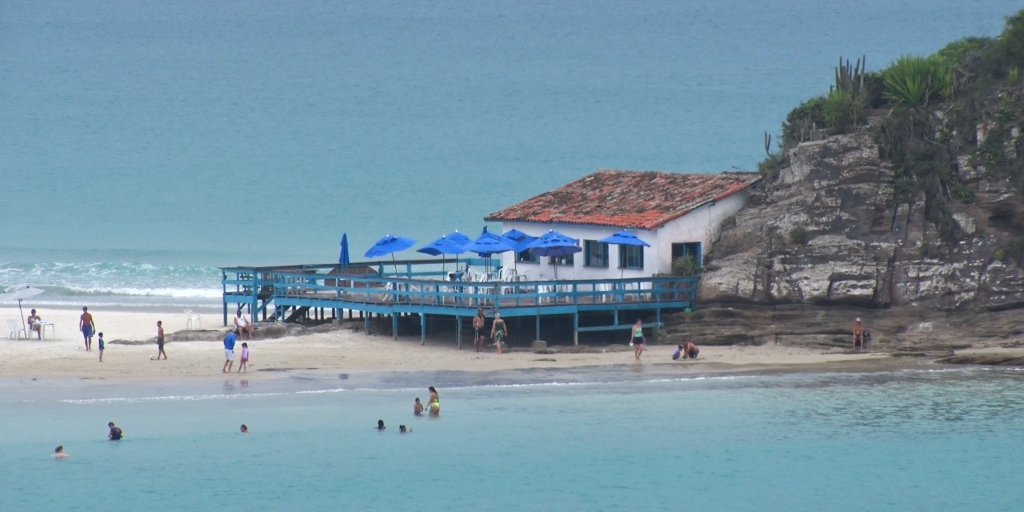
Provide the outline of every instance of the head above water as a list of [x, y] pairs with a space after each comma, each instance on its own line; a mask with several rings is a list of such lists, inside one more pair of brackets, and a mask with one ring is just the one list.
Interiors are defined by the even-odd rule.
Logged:
[[407, 430], [405, 425], [400, 425], [399, 430], [401, 431], [399, 432], [405, 433]]
[[114, 428], [115, 426], [114, 422], [109, 422], [108, 425], [109, 428]]
[[62, 445], [58, 445], [55, 449], [55, 453], [59, 453], [58, 454], [63, 452], [63, 447]]
[[415, 398], [415, 403], [420, 403], [420, 398], [416, 397], [418, 398]]
[[431, 393], [436, 393], [436, 389], [432, 386], [430, 386], [429, 388], [428, 386], [428, 391], [433, 392]]
[[247, 425], [243, 424], [240, 427], [240, 431], [243, 433], [248, 433], [249, 430], [248, 429]]
[[385, 428], [384, 422], [381, 418], [377, 423], [377, 427], [378, 429]]

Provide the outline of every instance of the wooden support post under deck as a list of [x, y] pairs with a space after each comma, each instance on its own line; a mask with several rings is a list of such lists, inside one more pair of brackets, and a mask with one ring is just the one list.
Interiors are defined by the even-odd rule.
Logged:
[[393, 336], [393, 340], [397, 340], [398, 336], [398, 318], [397, 314], [393, 313], [392, 314], [391, 316], [392, 320]]
[[456, 316], [456, 334], [457, 348], [461, 350], [462, 328], [462, 320], [461, 316]]
[[370, 322], [369, 315], [361, 315], [362, 318], [363, 316], [364, 322], [364, 330], [365, 334], [369, 335], [370, 333]]
[[425, 345], [426, 327], [426, 316], [424, 313], [420, 313], [421, 333], [421, 345]]
[[579, 324], [579, 314], [577, 311], [573, 316], [573, 325], [574, 341], [574, 345], [578, 345], [578, 338], [579, 330], [578, 332]]
[[228, 325], [228, 306], [227, 301], [223, 302], [223, 325], [226, 326]]
[[536, 315], [536, 325], [535, 340], [540, 340], [540, 314]]

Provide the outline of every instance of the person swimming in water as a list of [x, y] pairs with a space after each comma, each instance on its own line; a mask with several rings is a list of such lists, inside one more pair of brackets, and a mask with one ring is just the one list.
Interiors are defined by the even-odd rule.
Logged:
[[408, 428], [404, 425], [400, 425], [399, 430], [399, 432], [403, 434], [407, 433], [412, 432], [412, 429], [406, 429]]
[[244, 434], [250, 433], [248, 428], [247, 425], [243, 424], [240, 427], [240, 432]]
[[109, 422], [108, 425], [109, 430], [108, 439], [112, 441], [118, 441], [122, 439], [124, 434], [121, 428], [115, 426], [114, 422]]
[[377, 423], [376, 429], [380, 431], [385, 430], [386, 428], [383, 420], [381, 419], [379, 419]]
[[424, 408], [420, 400], [421, 399], [417, 397], [416, 399], [415, 397], [414, 408], [414, 415], [418, 416], [422, 415]]
[[62, 445], [60, 445], [56, 447], [54, 452], [52, 456], [56, 459], [63, 459], [69, 457], [69, 455], [64, 452], [64, 449]]
[[429, 393], [430, 393], [428, 401], [428, 408], [430, 416], [439, 416], [440, 411], [440, 407], [439, 396], [436, 390], [432, 385], [428, 389]]

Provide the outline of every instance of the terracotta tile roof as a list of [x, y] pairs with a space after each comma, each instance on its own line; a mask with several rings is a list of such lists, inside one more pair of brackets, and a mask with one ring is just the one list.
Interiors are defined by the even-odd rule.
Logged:
[[628, 228], [654, 229], [707, 203], [722, 199], [747, 188], [760, 180], [759, 174], [746, 172], [728, 172], [716, 174], [692, 174], [644, 171], [600, 170], [586, 177], [491, 214], [484, 219], [488, 221], [514, 221], [598, 225]]

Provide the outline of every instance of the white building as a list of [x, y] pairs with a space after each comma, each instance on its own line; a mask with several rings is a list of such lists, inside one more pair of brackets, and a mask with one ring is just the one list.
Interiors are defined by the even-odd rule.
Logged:
[[[531, 280], [552, 279], [557, 264], [559, 279], [601, 279], [649, 276], [656, 273], [670, 273], [673, 258], [692, 254], [699, 265], [716, 237], [721, 223], [746, 205], [750, 188], [761, 179], [756, 173], [730, 172], [715, 174], [692, 174], [640, 171], [600, 170], [581, 179], [488, 215], [486, 221], [503, 223], [503, 233], [515, 228], [531, 236], [539, 236], [551, 229], [578, 240], [583, 251], [565, 260], [533, 256], [526, 252], [502, 254], [503, 267], [516, 267]], [[649, 244], [647, 248], [603, 244], [599, 240], [625, 228]]]

